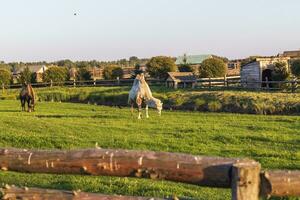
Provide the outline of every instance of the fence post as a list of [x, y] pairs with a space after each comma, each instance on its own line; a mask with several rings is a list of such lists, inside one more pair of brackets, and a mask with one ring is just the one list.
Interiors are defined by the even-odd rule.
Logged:
[[50, 80], [50, 87], [53, 87], [53, 82], [54, 81]]
[[267, 76], [266, 78], [266, 82], [265, 80], [267, 90], [269, 91], [269, 81]]
[[73, 79], [73, 87], [76, 87], [76, 81], [77, 80]]
[[4, 95], [5, 87], [5, 86], [3, 82], [2, 84], [2, 92]]
[[212, 85], [211, 82], [211, 78], [209, 76], [209, 88], [210, 90]]
[[227, 85], [226, 83], [227, 81], [227, 76], [225, 74], [224, 79], [224, 87], [228, 86]]
[[297, 80], [295, 77], [292, 82], [292, 93], [296, 93], [295, 92], [297, 88]]
[[96, 85], [96, 79], [94, 79], [94, 83], [93, 83], [95, 87]]
[[117, 77], [117, 84], [120, 85], [120, 79], [121, 78]]
[[249, 160], [250, 161], [243, 161], [235, 163], [232, 168], [231, 181], [232, 196], [232, 200], [259, 200], [260, 184], [260, 175], [261, 165], [257, 162]]

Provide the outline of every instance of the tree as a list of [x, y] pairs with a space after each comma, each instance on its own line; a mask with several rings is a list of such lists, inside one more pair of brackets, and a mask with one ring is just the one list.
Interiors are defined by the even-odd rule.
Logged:
[[11, 79], [11, 72], [9, 70], [5, 69], [0, 69], [0, 86], [2, 86], [2, 84], [7, 85], [10, 83]]
[[60, 67], [56, 66], [51, 66], [43, 75], [43, 81], [46, 82], [52, 82], [50, 81], [57, 82], [63, 82], [67, 80], [68, 78], [68, 72], [67, 68]]
[[36, 82], [36, 78], [34, 73], [32, 73], [28, 67], [25, 67], [23, 71], [20, 73], [19, 82], [20, 83], [22, 84], [27, 83], [32, 83]]
[[296, 60], [294, 60], [291, 65], [291, 71], [293, 75], [299, 78], [300, 78], [300, 59]]
[[167, 78], [168, 75], [167, 74], [168, 72], [172, 72], [177, 71], [177, 66], [175, 65], [175, 61], [171, 57], [161, 56], [157, 56], [159, 57], [154, 57], [150, 59], [150, 61], [146, 64], [148, 72], [152, 77], [164, 79]]
[[139, 64], [139, 60], [138, 57], [134, 56], [133, 56], [129, 58], [129, 64], [132, 66], [136, 66], [134, 65]]
[[104, 78], [107, 80], [116, 79], [117, 77], [122, 78], [123, 76], [123, 69], [121, 67], [115, 66], [109, 66], [105, 68], [103, 74], [104, 74]]
[[71, 60], [66, 59], [68, 60], [61, 60], [57, 62], [57, 65], [61, 67], [64, 67], [71, 68], [75, 66], [75, 62], [74, 64]]
[[183, 64], [179, 65], [178, 69], [179, 69], [180, 72], [194, 72], [194, 68], [188, 63], [188, 58], [186, 54], [184, 54], [183, 59]]
[[91, 80], [92, 79], [92, 75], [89, 70], [85, 67], [83, 68], [79, 68], [76, 75], [76, 80], [81, 81]]
[[178, 69], [179, 69], [180, 72], [194, 72], [194, 68], [189, 64], [183, 64], [179, 65]]
[[226, 75], [227, 67], [225, 63], [225, 62], [220, 59], [216, 58], [210, 58], [203, 61], [199, 68], [199, 76], [202, 78], [209, 78], [222, 77]]
[[275, 81], [283, 81], [287, 79], [288, 79], [289, 75], [290, 75], [288, 70], [287, 65], [285, 62], [278, 62], [274, 63], [274, 70], [272, 72], [272, 79]]
[[5, 69], [9, 71], [10, 69], [11, 71], [11, 66], [2, 61], [0, 61], [0, 69]]
[[113, 69], [112, 72], [112, 79], [115, 79], [119, 77], [120, 78], [122, 78], [124, 73], [123, 74], [123, 69], [121, 67], [117, 67]]

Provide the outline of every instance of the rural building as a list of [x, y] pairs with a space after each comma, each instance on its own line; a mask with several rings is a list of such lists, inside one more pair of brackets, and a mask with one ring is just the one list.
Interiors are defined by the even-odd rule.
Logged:
[[168, 72], [168, 77], [166, 81], [166, 85], [167, 87], [171, 87], [176, 89], [179, 87], [184, 88], [189, 87], [193, 88], [196, 86], [197, 82], [197, 77], [191, 72]]
[[88, 69], [89, 73], [90, 71], [91, 77], [93, 80], [98, 80], [103, 79], [103, 69], [98, 67], [91, 67], [89, 68]]
[[259, 57], [257, 58], [251, 62], [241, 67], [241, 82], [244, 87], [255, 88], [259, 88], [265, 86], [259, 82], [263, 81], [272, 81], [272, 70], [274, 70], [274, 64], [278, 62], [282, 62], [286, 63], [286, 64], [289, 69], [289, 62], [290, 58], [288, 57]]
[[14, 83], [18, 82], [18, 77], [19, 79], [20, 75], [24, 70], [24, 69], [28, 67], [28, 69], [29, 69], [31, 73], [33, 73], [36, 79], [36, 82], [42, 82], [43, 80], [43, 76], [44, 72], [49, 68], [44, 65], [33, 65], [31, 66], [24, 66], [20, 68], [13, 71], [13, 81]]
[[227, 72], [226, 76], [239, 76], [240, 74], [241, 65], [241, 61], [237, 60], [232, 60], [234, 61], [229, 61], [227, 64]]
[[199, 74], [199, 67], [203, 61], [207, 59], [215, 57], [212, 55], [185, 55], [183, 56], [179, 56], [176, 60], [175, 64], [178, 66], [185, 64], [187, 64], [191, 65], [195, 74]]
[[[91, 78], [94, 80], [98, 80], [103, 79], [103, 69], [98, 67], [91, 67], [87, 69], [90, 73], [91, 74]], [[70, 80], [76, 80], [76, 76], [78, 71], [78, 69], [74, 67], [69, 69]]]
[[126, 79], [130, 79], [134, 76], [135, 72], [135, 67], [124, 67], [122, 68], [123, 72], [123, 78]]
[[285, 57], [290, 57], [292, 59], [299, 59], [300, 57], [300, 50], [296, 50], [298, 51], [287, 51], [283, 52], [282, 56]]

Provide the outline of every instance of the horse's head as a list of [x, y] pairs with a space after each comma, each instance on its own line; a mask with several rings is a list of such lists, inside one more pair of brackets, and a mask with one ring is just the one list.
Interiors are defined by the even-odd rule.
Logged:
[[161, 100], [154, 98], [152, 98], [149, 102], [148, 100], [148, 104], [149, 106], [157, 109], [159, 115], [161, 116], [161, 112], [163, 108], [163, 102], [162, 104]]

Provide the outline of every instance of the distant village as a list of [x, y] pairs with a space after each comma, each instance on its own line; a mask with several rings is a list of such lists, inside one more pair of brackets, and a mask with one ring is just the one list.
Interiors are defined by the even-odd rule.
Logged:
[[[252, 82], [259, 81], [272, 80], [272, 71], [276, 62], [283, 62], [289, 68], [292, 61], [300, 58], [300, 50], [295, 51], [286, 51], [275, 56], [253, 56], [243, 59], [231, 60], [213, 55], [183, 55], [176, 58], [172, 58], [177, 66], [188, 64], [192, 70], [190, 71], [181, 71], [169, 72], [167, 77], [164, 79], [174, 82], [192, 82], [199, 77], [199, 68], [204, 61], [211, 58], [218, 58], [223, 60], [226, 64], [227, 68], [225, 76], [229, 77], [234, 76], [240, 76], [241, 81], [248, 82], [246, 81]], [[52, 67], [57, 66], [65, 67], [68, 71], [68, 80], [76, 80], [77, 75], [81, 66], [85, 68], [90, 75], [90, 80], [98, 80], [118, 78], [119, 79], [132, 79], [138, 71], [140, 72], [144, 72], [148, 78], [158, 78], [156, 77], [152, 77], [147, 72], [147, 62], [151, 59], [140, 59], [136, 57], [132, 57], [128, 60], [124, 59], [119, 61], [111, 62], [99, 62], [95, 61], [87, 62], [80, 62], [76, 65], [71, 61], [67, 60], [54, 63], [7, 63], [1, 62], [0, 67], [5, 66], [10, 69], [12, 78], [12, 83], [19, 83], [19, 79], [22, 72], [26, 69], [33, 73], [35, 78], [35, 83], [43, 82], [43, 74]], [[108, 77], [106, 74], [106, 68], [113, 65], [119, 67], [121, 71], [118, 77]]]

